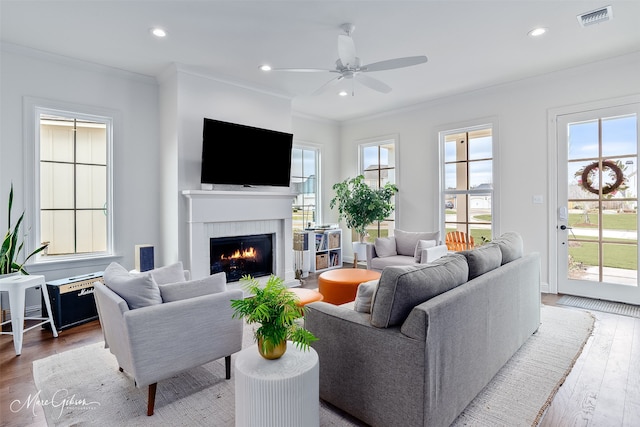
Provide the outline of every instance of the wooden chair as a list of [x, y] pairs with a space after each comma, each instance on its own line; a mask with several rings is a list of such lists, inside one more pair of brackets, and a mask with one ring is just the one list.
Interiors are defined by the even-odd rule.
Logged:
[[448, 250], [453, 251], [460, 251], [474, 249], [475, 245], [473, 237], [463, 232], [459, 231], [453, 231], [447, 233], [445, 237], [445, 243]]

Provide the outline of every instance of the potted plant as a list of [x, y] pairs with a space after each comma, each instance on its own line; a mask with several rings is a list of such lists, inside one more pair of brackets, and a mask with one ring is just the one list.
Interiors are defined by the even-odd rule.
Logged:
[[334, 184], [332, 188], [336, 193], [335, 197], [330, 201], [330, 208], [338, 207], [339, 219], [344, 219], [348, 228], [352, 229], [359, 237], [359, 242], [354, 242], [354, 254], [362, 253], [359, 247], [363, 247], [367, 233], [366, 227], [377, 221], [383, 221], [393, 212], [394, 206], [390, 200], [398, 190], [396, 185], [389, 183], [380, 188], [371, 188], [364, 180], [364, 176], [360, 175], [354, 178], [348, 178], [341, 182]]
[[303, 317], [305, 308], [297, 305], [297, 297], [293, 293], [288, 291], [282, 279], [273, 275], [269, 278], [263, 287], [258, 280], [250, 276], [243, 276], [241, 280], [246, 291], [253, 296], [238, 300], [232, 300], [231, 306], [234, 310], [233, 318], [244, 318], [248, 324], [257, 323], [261, 324], [254, 332], [254, 337], [258, 344], [258, 351], [265, 359], [277, 359], [285, 353], [287, 340], [292, 341], [300, 350], [307, 351], [311, 343], [318, 340], [313, 334], [297, 324], [295, 320]]
[[17, 274], [17, 273], [28, 274], [23, 265], [33, 256], [46, 248], [48, 244], [43, 245], [26, 256], [22, 262], [18, 261], [20, 254], [23, 249], [24, 243], [20, 238], [20, 226], [24, 217], [24, 210], [13, 228], [11, 225], [11, 215], [13, 200], [13, 183], [9, 194], [8, 207], [8, 230], [3, 240], [0, 250], [0, 275]]

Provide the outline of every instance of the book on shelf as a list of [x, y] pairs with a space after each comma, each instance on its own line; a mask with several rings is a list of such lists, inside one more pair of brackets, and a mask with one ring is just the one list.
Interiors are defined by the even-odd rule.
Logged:
[[327, 250], [327, 238], [325, 233], [320, 233], [322, 234], [317, 234], [315, 235], [316, 245], [316, 251], [322, 251]]

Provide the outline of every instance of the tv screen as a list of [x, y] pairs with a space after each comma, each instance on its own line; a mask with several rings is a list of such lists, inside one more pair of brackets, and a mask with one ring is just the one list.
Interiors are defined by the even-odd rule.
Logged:
[[251, 186], [290, 186], [290, 179], [291, 159], [293, 135], [288, 133], [204, 118], [202, 156], [201, 182], [205, 184], [221, 184]]

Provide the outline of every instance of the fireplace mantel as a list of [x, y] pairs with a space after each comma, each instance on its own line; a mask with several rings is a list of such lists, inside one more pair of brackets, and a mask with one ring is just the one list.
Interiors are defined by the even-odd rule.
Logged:
[[252, 234], [256, 232], [273, 232], [276, 236], [274, 248], [275, 263], [274, 268], [275, 274], [284, 279], [285, 283], [295, 283], [293, 260], [292, 203], [296, 194], [285, 192], [231, 191], [184, 190], [182, 194], [188, 202], [187, 216], [189, 244], [189, 265], [194, 278], [209, 276], [209, 239], [213, 237], [223, 237], [231, 235]]

